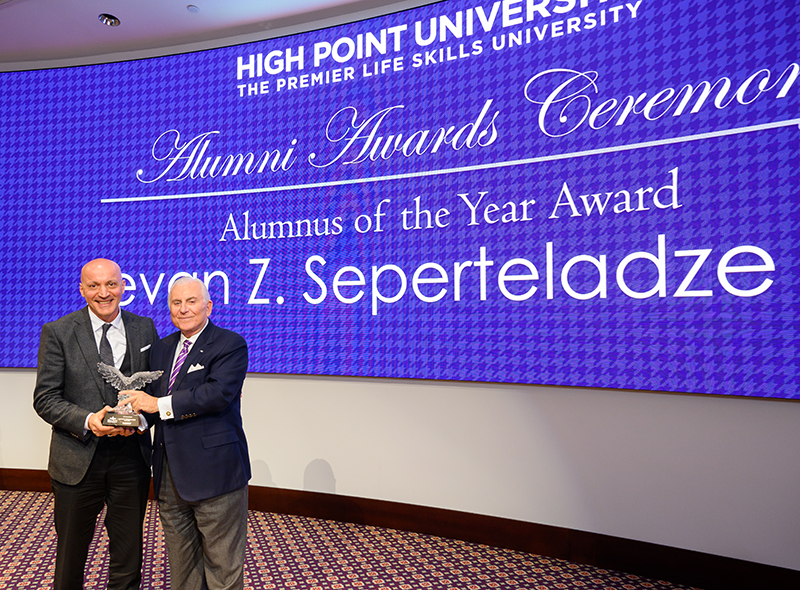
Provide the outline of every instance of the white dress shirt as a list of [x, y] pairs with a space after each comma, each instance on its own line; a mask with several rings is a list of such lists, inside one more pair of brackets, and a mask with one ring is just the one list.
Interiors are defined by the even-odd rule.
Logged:
[[115, 319], [110, 322], [106, 322], [98, 317], [89, 308], [89, 315], [96, 344], [99, 352], [100, 343], [103, 332], [103, 326], [107, 323], [112, 324], [107, 333], [107, 337], [112, 349], [114, 360], [114, 365], [117, 369], [121, 368], [127, 348], [125, 328], [121, 312], [118, 313]]

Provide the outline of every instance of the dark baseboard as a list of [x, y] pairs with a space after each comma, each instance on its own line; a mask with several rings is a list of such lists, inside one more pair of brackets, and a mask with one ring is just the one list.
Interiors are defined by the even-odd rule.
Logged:
[[0, 489], [7, 490], [25, 491], [48, 492], [52, 491], [49, 475], [46, 470], [20, 469], [14, 469], [0, 468]]
[[[634, 540], [515, 520], [423, 506], [322, 493], [255, 486], [249, 486], [249, 507], [254, 510], [302, 516], [409, 531], [532, 553], [709, 590], [730, 590], [760, 588], [800, 588], [800, 571], [783, 568]], [[50, 492], [50, 481], [45, 470], [0, 469], [0, 489]]]

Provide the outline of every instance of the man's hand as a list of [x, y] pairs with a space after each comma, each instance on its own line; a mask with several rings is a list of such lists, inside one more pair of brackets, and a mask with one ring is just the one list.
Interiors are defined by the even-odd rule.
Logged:
[[128, 403], [137, 413], [141, 412], [150, 413], [158, 413], [159, 409], [158, 408], [157, 398], [149, 395], [142, 391], [126, 390], [119, 393], [120, 397], [125, 396], [130, 396], [124, 399], [124, 403]]
[[102, 425], [102, 421], [107, 412], [113, 408], [106, 406], [103, 409], [90, 415], [88, 421], [89, 427], [96, 437], [109, 436], [129, 436], [135, 432], [135, 429]]

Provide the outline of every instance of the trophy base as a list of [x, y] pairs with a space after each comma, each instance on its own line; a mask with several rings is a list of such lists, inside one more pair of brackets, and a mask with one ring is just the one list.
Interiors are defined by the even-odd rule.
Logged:
[[112, 412], [107, 412], [103, 418], [102, 424], [106, 426], [134, 428], [138, 428], [140, 424], [139, 415], [137, 414], [123, 414]]

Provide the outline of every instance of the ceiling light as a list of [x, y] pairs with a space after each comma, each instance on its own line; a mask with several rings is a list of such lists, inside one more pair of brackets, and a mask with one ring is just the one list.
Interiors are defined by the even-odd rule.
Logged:
[[98, 16], [101, 23], [112, 27], [119, 26], [120, 22], [118, 18], [110, 14], [103, 13]]
[[200, 9], [195, 5], [190, 5], [192, 4], [188, 5], [187, 6], [187, 10], [190, 12], [195, 13], [199, 13]]

